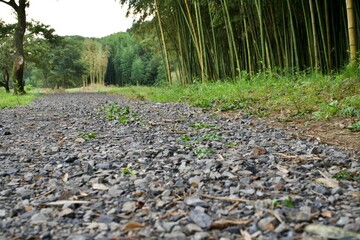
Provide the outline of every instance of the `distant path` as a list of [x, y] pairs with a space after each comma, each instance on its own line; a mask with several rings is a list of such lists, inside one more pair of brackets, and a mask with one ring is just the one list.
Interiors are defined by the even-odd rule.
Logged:
[[[174, 104], [126, 101], [121, 96], [98, 93], [78, 93], [74, 94], [51, 94], [35, 101], [32, 106], [0, 110], [0, 239], [141, 239], [235, 239], [254, 234], [253, 239], [313, 239], [302, 229], [307, 225], [314, 222], [360, 232], [360, 182], [353, 179], [339, 183], [331, 177], [341, 170], [350, 176], [360, 172], [360, 153], [340, 151], [334, 147], [322, 145], [311, 139], [299, 139], [293, 134], [284, 130], [267, 127], [266, 123], [242, 114], [235, 118], [222, 116], [183, 104]], [[113, 104], [111, 109], [122, 111], [122, 124], [117, 120], [108, 121], [104, 107]], [[119, 118], [119, 114], [112, 113], [108, 117]], [[130, 112], [126, 114], [126, 105]]]

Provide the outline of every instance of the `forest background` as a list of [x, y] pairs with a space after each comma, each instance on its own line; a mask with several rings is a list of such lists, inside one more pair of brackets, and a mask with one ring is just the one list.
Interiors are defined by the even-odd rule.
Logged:
[[[360, 70], [357, 48], [360, 44], [360, 2], [353, 0], [330, 1], [326, 0], [187, 0], [162, 1], [152, 0], [131, 1], [121, 0], [119, 4], [129, 4], [129, 13], [139, 18], [127, 32], [116, 33], [100, 39], [77, 36], [62, 37], [54, 35], [54, 29], [37, 22], [28, 23], [23, 43], [26, 62], [24, 70], [24, 77], [28, 90], [35, 88], [67, 89], [92, 86], [154, 86], [158, 88], [128, 88], [105, 90], [132, 94], [134, 98], [161, 101], [187, 101], [197, 106], [222, 110], [242, 110], [260, 116], [267, 116], [274, 112], [285, 116], [280, 121], [288, 121], [290, 117], [295, 117], [309, 115], [317, 119], [328, 119], [335, 116], [350, 118], [349, 128], [360, 130]], [[11, 80], [16, 50], [13, 43], [18, 24], [8, 24], [0, 22], [0, 62], [3, 74], [0, 83], [9, 91], [14, 85]]]

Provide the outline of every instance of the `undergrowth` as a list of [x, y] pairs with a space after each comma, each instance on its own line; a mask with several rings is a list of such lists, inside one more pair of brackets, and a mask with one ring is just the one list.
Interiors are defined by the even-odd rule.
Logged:
[[40, 94], [35, 91], [26, 87], [27, 94], [23, 95], [15, 95], [12, 93], [6, 93], [5, 89], [4, 88], [0, 88], [0, 109], [7, 108], [12, 108], [17, 106], [30, 104], [32, 101], [40, 96]]
[[326, 120], [336, 116], [353, 118], [355, 119], [360, 118], [360, 68], [348, 68], [333, 75], [323, 75], [319, 73], [309, 72], [302, 72], [290, 75], [274, 73], [275, 72], [259, 73], [249, 80], [240, 79], [235, 81], [221, 81], [205, 83], [196, 83], [186, 86], [173, 84], [172, 86], [154, 87], [133, 86], [117, 88], [107, 88], [107, 92], [124, 94], [134, 99], [141, 100], [148, 100], [158, 102], [187, 102], [193, 106], [209, 109], [216, 109], [220, 111], [239, 110], [249, 114], [264, 117], [274, 114], [281, 114], [285, 116], [289, 119], [299, 117], [308, 116], [316, 120]]

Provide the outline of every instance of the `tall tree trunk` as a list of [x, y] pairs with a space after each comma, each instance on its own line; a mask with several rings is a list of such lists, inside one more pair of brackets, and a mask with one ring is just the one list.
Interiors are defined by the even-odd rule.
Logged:
[[0, 87], [4, 87], [7, 93], [10, 93], [9, 81], [10, 77], [8, 69], [5, 67], [3, 67], [2, 70], [3, 77], [3, 81], [0, 81]]
[[351, 65], [355, 65], [357, 61], [357, 41], [356, 28], [355, 13], [354, 0], [346, 0], [347, 15], [348, 25], [349, 40], [350, 54], [350, 63]]
[[26, 9], [29, 5], [28, 0], [18, 0], [18, 4], [13, 0], [6, 1], [4, 0], [0, 0], [2, 2], [12, 7], [15, 11], [17, 15], [17, 24], [15, 29], [14, 38], [14, 43], [16, 50], [16, 55], [14, 63], [12, 72], [12, 76], [14, 83], [14, 94], [26, 94], [24, 87], [25, 85], [23, 73], [24, 74], [25, 59], [24, 54], [24, 46], [23, 42], [27, 24], [26, 23]]

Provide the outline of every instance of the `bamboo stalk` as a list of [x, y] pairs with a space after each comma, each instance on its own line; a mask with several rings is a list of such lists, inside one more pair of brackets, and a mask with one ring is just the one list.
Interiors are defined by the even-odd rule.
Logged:
[[347, 17], [348, 25], [349, 42], [350, 54], [350, 64], [352, 65], [356, 65], [357, 61], [357, 42], [356, 27], [355, 14], [354, 1], [352, 0], [346, 0]]
[[156, 14], [158, 22], [160, 33], [162, 45], [163, 52], [164, 58], [165, 67], [166, 67], [167, 76], [169, 84], [172, 84], [171, 73], [171, 72], [168, 55], [164, 33], [161, 21], [160, 13], [158, 5], [157, 0], [154, 0], [154, 5], [156, 10]]

